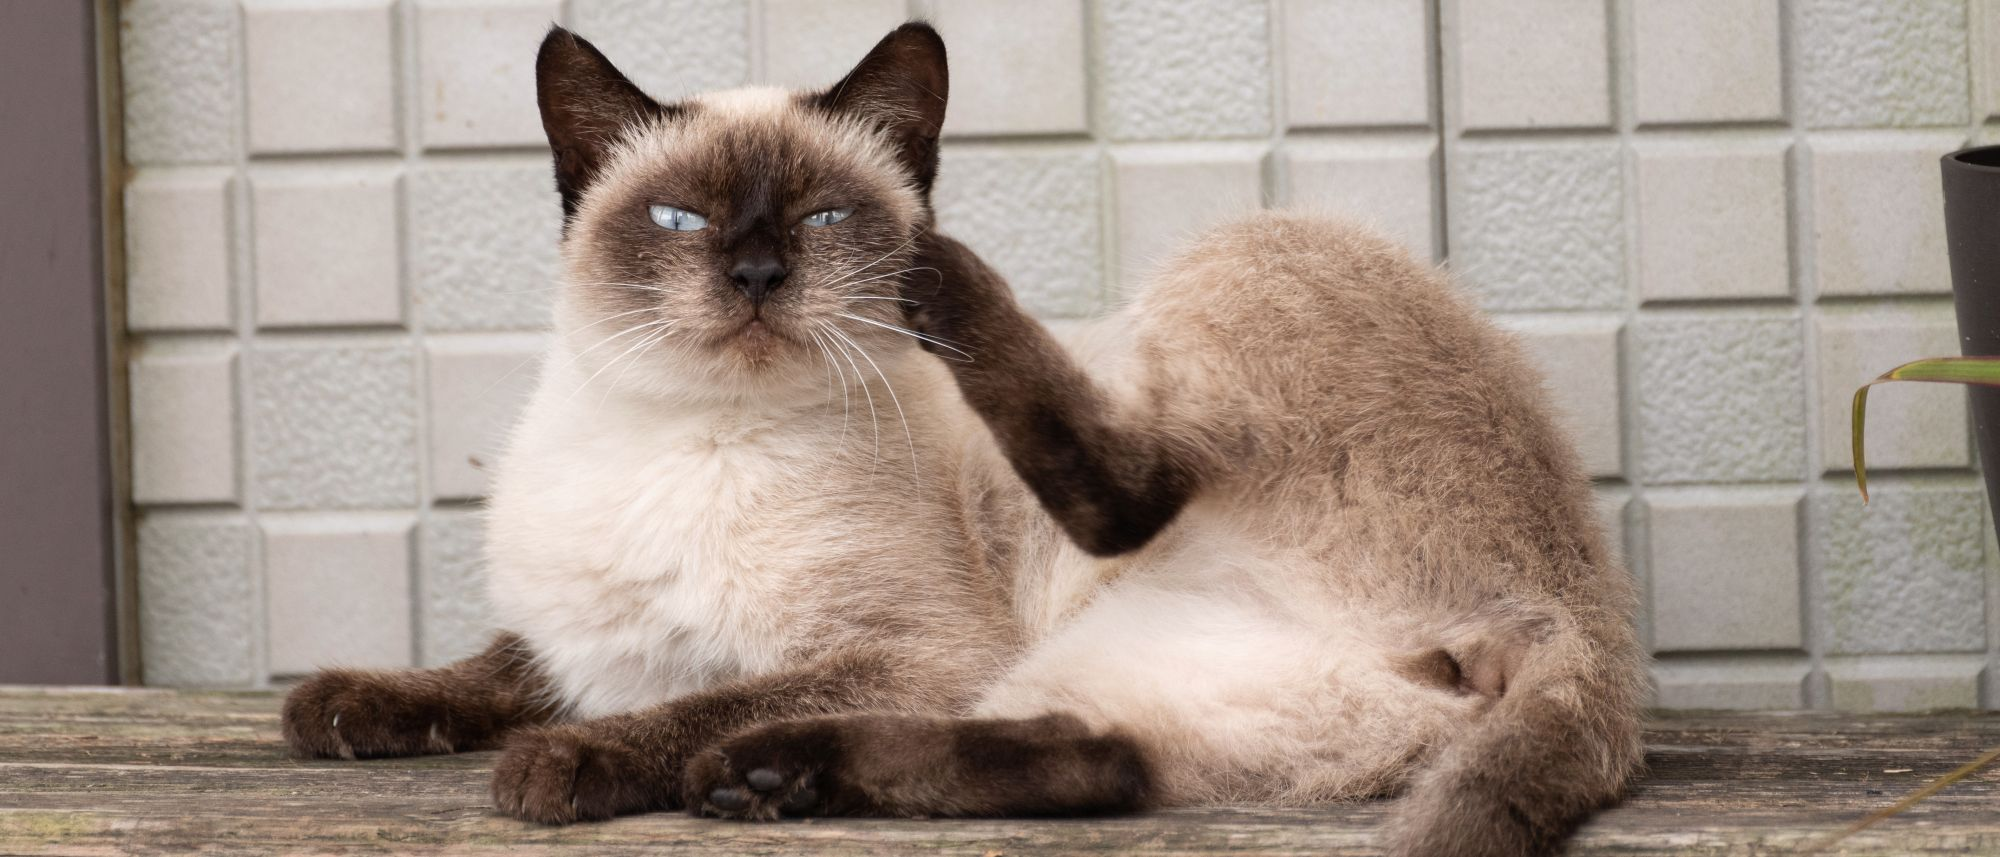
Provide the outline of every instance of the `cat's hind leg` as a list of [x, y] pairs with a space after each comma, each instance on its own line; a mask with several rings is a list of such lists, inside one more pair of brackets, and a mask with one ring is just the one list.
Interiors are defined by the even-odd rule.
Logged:
[[782, 816], [1067, 816], [1126, 812], [1144, 807], [1151, 793], [1151, 775], [1144, 752], [1133, 738], [1116, 732], [1094, 733], [1079, 719], [1059, 713], [1030, 718], [958, 718], [862, 713], [777, 723], [743, 732], [698, 757], [687, 772], [686, 802], [696, 815], [767, 821]]
[[1204, 803], [1306, 805], [1392, 793], [1422, 765], [1426, 750], [1476, 718], [1482, 703], [1473, 696], [1406, 676], [1404, 649], [1380, 642], [1386, 635], [1357, 629], [1369, 616], [1299, 597], [1283, 604], [1253, 586], [1264, 570], [1203, 555], [1184, 557], [1188, 569], [1140, 569], [1106, 589], [988, 691], [971, 719], [919, 718], [861, 714], [774, 724], [736, 734], [691, 763], [685, 793], [690, 810], [722, 817], [763, 820], [785, 815], [936, 816], [1081, 815]]
[[555, 713], [546, 701], [546, 681], [519, 636], [503, 633], [480, 654], [437, 669], [386, 671], [331, 669], [318, 672], [287, 694], [282, 713], [282, 733], [293, 754], [302, 758], [372, 758], [460, 752], [497, 746], [507, 731], [545, 721]]

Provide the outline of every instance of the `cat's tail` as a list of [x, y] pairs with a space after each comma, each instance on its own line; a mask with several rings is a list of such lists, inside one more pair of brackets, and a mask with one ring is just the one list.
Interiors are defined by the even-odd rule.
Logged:
[[1629, 627], [1609, 618], [1594, 629], [1568, 623], [1527, 640], [1515, 653], [1492, 653], [1507, 662], [1498, 697], [1474, 725], [1439, 749], [1396, 808], [1387, 828], [1387, 852], [1394, 857], [1510, 857], [1558, 854], [1566, 837], [1592, 813], [1616, 801], [1643, 762], [1639, 734], [1642, 662]]

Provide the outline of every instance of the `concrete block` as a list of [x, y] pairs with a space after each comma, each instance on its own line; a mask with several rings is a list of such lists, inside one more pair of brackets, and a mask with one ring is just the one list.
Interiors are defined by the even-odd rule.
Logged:
[[137, 524], [138, 595], [143, 679], [148, 686], [241, 687], [257, 681], [254, 638], [259, 606], [255, 603], [250, 526], [234, 513], [152, 511], [142, 514]]
[[287, 340], [284, 344], [262, 343], [250, 354], [251, 467], [255, 501], [263, 509], [308, 509], [395, 508], [417, 501], [417, 406], [413, 360], [408, 344], [345, 340]]
[[1837, 478], [1818, 488], [1813, 499], [1815, 565], [1822, 580], [1827, 652], [1838, 654], [1977, 652], [1986, 649], [1985, 601], [1987, 576], [1982, 515], [1983, 490], [1970, 479], [1960, 485], [1900, 484], [1878, 480], [1871, 485], [1871, 502], [1865, 507], [1851, 481]]
[[269, 668], [274, 675], [298, 675], [329, 667], [394, 668], [412, 666], [411, 558], [411, 520], [407, 515], [266, 516], [262, 519], [269, 626]]
[[1943, 221], [1939, 158], [1960, 146], [1964, 139], [1958, 132], [1909, 134], [1861, 134], [1814, 138], [1810, 143], [1813, 198], [1811, 213], [1818, 287], [1823, 295], [1890, 294], [1950, 294], [1950, 279]]
[[241, 151], [242, 121], [239, 75], [240, 13], [234, 0], [155, 0], [121, 4], [119, 24], [124, 147], [127, 160], [134, 165], [230, 162]]
[[570, 0], [570, 26], [606, 54], [616, 66], [646, 93], [665, 102], [674, 102], [696, 93], [744, 85], [750, 78], [750, 3], [746, 0]]
[[1662, 652], [1740, 649], [1795, 649], [1804, 647], [1801, 618], [1798, 531], [1803, 492], [1796, 488], [1753, 489], [1704, 487], [1685, 489], [1652, 489], [1646, 495], [1654, 650]]
[[260, 172], [252, 177], [253, 232], [256, 317], [259, 327], [298, 327], [360, 325], [401, 325], [403, 318], [400, 249], [400, 175], [394, 167], [358, 168], [287, 168]]
[[1101, 158], [1090, 146], [1005, 147], [946, 146], [933, 200], [941, 228], [968, 244], [1006, 277], [1016, 296], [1032, 312], [1045, 317], [1084, 317], [1096, 311], [1103, 304], [1100, 177]]
[[[1830, 472], [1852, 470], [1851, 407], [1854, 389], [1897, 365], [1922, 356], [1950, 355], [1958, 353], [1957, 325], [1952, 306], [1943, 302], [1933, 305], [1823, 308], [1818, 316], [1817, 367], [1822, 468]], [[1887, 384], [1870, 388], [1867, 457], [1870, 472], [1907, 468], [1962, 468], [1972, 465], [1965, 391], [1955, 386], [1924, 384]]]
[[1831, 684], [1833, 706], [1840, 711], [1862, 713], [1958, 711], [1978, 709], [1978, 692], [1985, 661], [1979, 656], [1934, 656], [1917, 656], [1856, 658], [1829, 658], [1826, 665]]
[[1638, 0], [1632, 4], [1633, 54], [1636, 116], [1641, 123], [1689, 123], [1780, 120], [1783, 116], [1780, 14], [1779, 0]]
[[1814, 128], [1943, 125], [1957, 125], [1966, 122], [1968, 101], [1967, 27], [1966, 4], [1960, 0], [1804, 0], [1792, 6], [1796, 16], [1794, 46], [1804, 119]]
[[425, 164], [410, 176], [410, 239], [416, 306], [428, 330], [542, 329], [549, 324], [550, 305], [561, 284], [561, 268], [558, 250], [562, 215], [545, 158], [469, 163]]
[[1451, 259], [1455, 269], [1488, 309], [1514, 311], [1557, 309], [1617, 309], [1625, 305], [1624, 204], [1620, 150], [1616, 144], [1535, 142], [1531, 143], [1461, 143], [1446, 160]]
[[1800, 477], [1806, 458], [1804, 352], [1799, 320], [1784, 314], [1746, 313], [1666, 313], [1641, 315], [1635, 329], [1640, 368], [1641, 477], [1652, 483], [1791, 481]]
[[1785, 158], [1786, 145], [1761, 143], [1746, 146], [1730, 144], [1684, 145], [1641, 145], [1637, 151], [1640, 293], [1645, 301], [1699, 300], [1783, 297], [1791, 294]]
[[419, 577], [419, 636], [420, 666], [439, 666], [480, 652], [495, 632], [486, 599], [483, 553], [484, 523], [480, 514], [468, 508], [434, 509], [421, 529]]
[[1630, 529], [1626, 522], [1633, 502], [1628, 490], [1618, 487], [1598, 487], [1593, 489], [1599, 521], [1603, 528], [1605, 543], [1619, 563], [1626, 563], [1630, 553], [1627, 546]]
[[1082, 0], [932, 0], [927, 4], [933, 24], [951, 47], [952, 92], [944, 130], [947, 135], [1078, 134], [1088, 131], [1088, 96], [1084, 31], [1086, 15]]
[[1265, 0], [1104, 0], [1097, 4], [1096, 81], [1100, 89], [1100, 132], [1115, 140], [1162, 140], [1184, 138], [1264, 137], [1272, 124], [1269, 13]]
[[1408, 246], [1420, 259], [1433, 260], [1438, 257], [1435, 208], [1437, 172], [1435, 143], [1427, 140], [1419, 142], [1290, 142], [1281, 150], [1286, 162], [1286, 203], [1290, 206], [1317, 209], [1367, 222]]
[[1431, 29], [1425, 0], [1286, 0], [1283, 9], [1284, 76], [1287, 124], [1292, 127], [1423, 125], [1431, 123]]
[[392, 0], [245, 0], [245, 40], [249, 141], [252, 152], [273, 153], [386, 150], [397, 147], [399, 126], [396, 98], [396, 57]]
[[1457, 97], [1459, 124], [1469, 129], [1576, 127], [1605, 127], [1611, 122], [1607, 5], [1596, 0], [1456, 0], [1456, 37], [1445, 49], [1457, 52]]
[[1124, 148], [1112, 152], [1114, 175], [1117, 233], [1116, 255], [1119, 287], [1130, 292], [1202, 232], [1261, 206], [1264, 147], [1244, 144], [1229, 145], [1167, 144], [1156, 146]]
[[488, 476], [534, 386], [545, 344], [539, 336], [520, 335], [501, 337], [431, 337], [425, 341], [430, 398], [429, 427], [430, 483], [433, 497], [465, 499], [483, 497], [488, 491]]
[[763, 0], [764, 83], [797, 88], [824, 88], [840, 80], [878, 41], [909, 18], [907, 0]]
[[233, 322], [232, 234], [233, 180], [231, 171], [215, 167], [178, 170], [141, 170], [125, 190], [126, 312], [127, 327], [134, 331], [195, 330], [228, 330]]
[[181, 503], [237, 503], [241, 497], [237, 451], [236, 350], [235, 344], [174, 343], [175, 347], [143, 347], [131, 364], [130, 375], [133, 502], [144, 504]]
[[1500, 316], [1501, 323], [1514, 332], [1541, 376], [1562, 429], [1568, 436], [1588, 474], [1599, 477], [1616, 477], [1623, 473], [1622, 413], [1620, 390], [1620, 340], [1624, 320], [1618, 316], [1565, 315], [1557, 316]]
[[2000, 118], [2000, 0], [1974, 0], [1973, 16], [1980, 35], [1975, 40], [1975, 71], [1980, 77], [1975, 85], [1978, 98], [1976, 114], [1989, 118]]
[[418, 0], [417, 9], [418, 95], [421, 102], [419, 136], [426, 149], [540, 145], [545, 143], [536, 102], [534, 63], [538, 46], [552, 24], [562, 16], [560, 0]]
[[1805, 708], [1804, 682], [1811, 665], [1803, 658], [1750, 658], [1732, 657], [1725, 659], [1676, 660], [1655, 662], [1653, 672], [1657, 686], [1656, 707], [1672, 710], [1795, 710]]

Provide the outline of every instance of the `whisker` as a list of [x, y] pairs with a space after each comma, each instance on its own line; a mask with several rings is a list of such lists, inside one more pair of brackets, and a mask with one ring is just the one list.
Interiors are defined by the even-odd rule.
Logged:
[[861, 345], [845, 335], [836, 331], [842, 338], [847, 340], [884, 382], [885, 388], [890, 395], [906, 434], [906, 442], [911, 458], [913, 479], [919, 477], [918, 465], [913, 435], [905, 414], [892, 384], [877, 364]]
[[[544, 357], [546, 353], [538, 353], [530, 357], [518, 362], [499, 378], [488, 384], [486, 388], [477, 396], [475, 400], [482, 400], [502, 383], [509, 379], [523, 367]], [[653, 310], [654, 306], [615, 314], [583, 326], [569, 333], [577, 333], [619, 318]], [[567, 366], [597, 346], [572, 356], [559, 366]], [[604, 341], [616, 338], [622, 334], [615, 334]], [[555, 335], [559, 338], [564, 334], [559, 333]]]
[[916, 304], [920, 302], [914, 300], [905, 298], [888, 296], [865, 296], [842, 296], [841, 299], [847, 301], [877, 300], [894, 301], [909, 304]]
[[623, 378], [630, 370], [645, 354], [648, 349], [662, 341], [673, 332], [673, 325], [667, 325], [640, 340], [636, 353], [631, 359], [625, 360], [625, 364], [606, 387], [597, 406], [601, 409], [611, 390], [621, 383]]
[[[635, 350], [638, 345], [643, 344], [647, 339], [642, 336], [633, 346], [628, 348], [596, 371], [577, 387], [564, 402], [565, 406], [606, 371]], [[643, 329], [664, 327], [671, 329], [672, 322], [668, 320], [659, 320], [630, 328], [626, 332]], [[599, 346], [593, 346], [592, 350], [604, 344], [599, 342]]]
[[[843, 404], [843, 416], [841, 434], [836, 446], [844, 446], [848, 429], [851, 406], [851, 398], [845, 374], [833, 357], [832, 352], [818, 332], [809, 331], [825, 358], [829, 367], [838, 374]], [[820, 325], [820, 329], [825, 329], [824, 325]]]
[[850, 341], [835, 328], [827, 327], [827, 332], [835, 337], [833, 341], [856, 374], [856, 378], [863, 390], [870, 408], [872, 426], [874, 435], [875, 461], [879, 464], [880, 443], [879, 420], [872, 397], [872, 392], [859, 371], [858, 364], [854, 363], [852, 357], [847, 354], [848, 349], [843, 340]]
[[872, 261], [847, 272], [842, 273], [835, 281], [828, 284], [828, 288], [841, 284], [845, 279], [868, 269], [908, 247], [923, 235], [927, 233], [928, 228], [914, 233], [901, 244]]
[[964, 362], [972, 362], [973, 355], [954, 344], [945, 341], [935, 337], [883, 322], [845, 313], [835, 312], [841, 317], [897, 332], [957, 353], [963, 357]]
[[849, 288], [840, 290], [842, 293], [851, 292], [853, 287], [883, 279], [916, 271], [936, 271], [937, 269], [925, 267], [911, 267], [878, 275], [857, 281], [843, 283]]

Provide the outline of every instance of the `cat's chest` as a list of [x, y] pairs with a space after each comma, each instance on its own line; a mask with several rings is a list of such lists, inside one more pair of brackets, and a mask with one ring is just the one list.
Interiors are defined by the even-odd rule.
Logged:
[[665, 427], [644, 434], [572, 437], [544, 451], [505, 482], [495, 505], [491, 594], [500, 619], [531, 641], [578, 712], [591, 715], [643, 707], [732, 677], [774, 669], [810, 618], [810, 588], [804, 583], [815, 562], [800, 546], [799, 533], [824, 497], [802, 489], [815, 459], [809, 446], [783, 437], [718, 437], [711, 426]]

